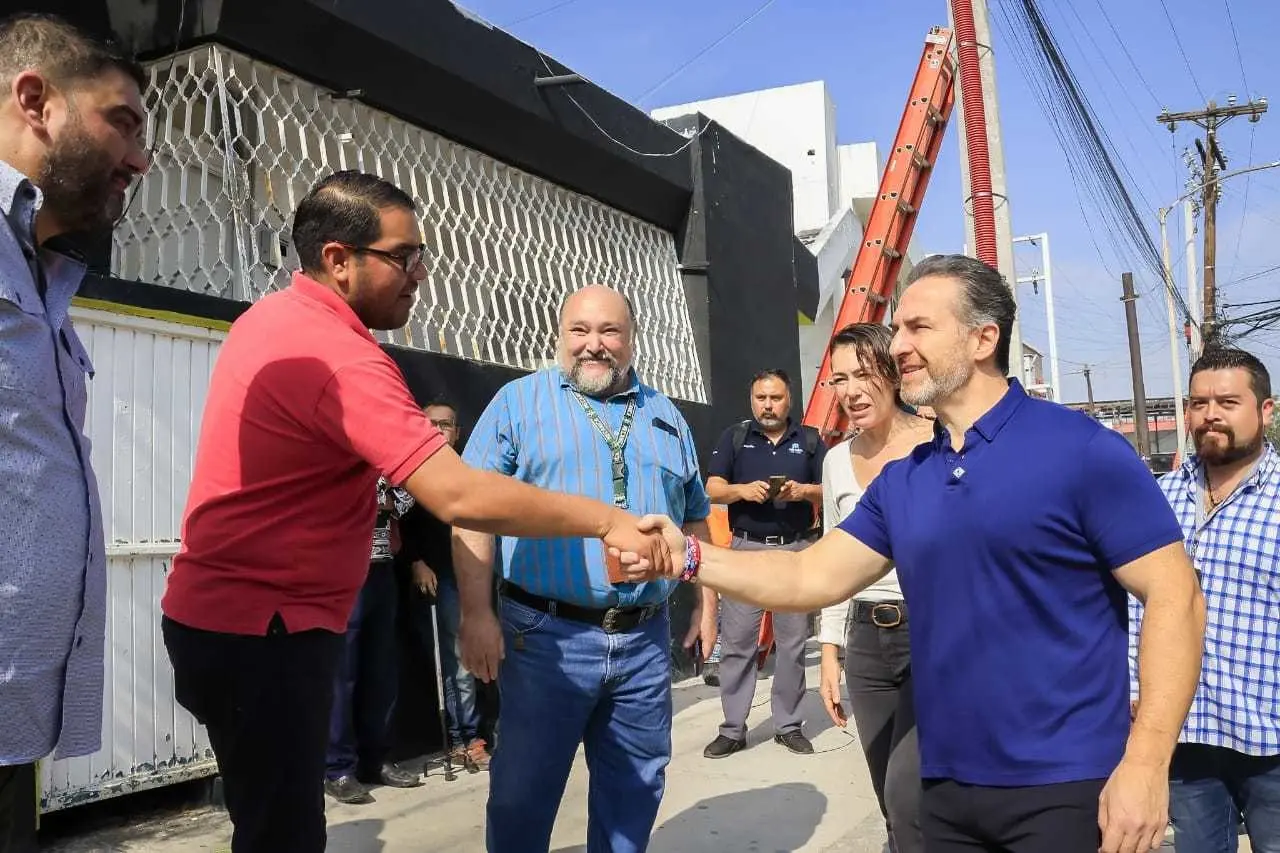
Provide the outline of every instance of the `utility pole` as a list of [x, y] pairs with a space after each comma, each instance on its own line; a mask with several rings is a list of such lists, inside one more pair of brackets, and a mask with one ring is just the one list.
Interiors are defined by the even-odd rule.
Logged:
[[[1183, 202], [1184, 218], [1185, 250], [1187, 271], [1186, 289], [1187, 293], [1187, 306], [1193, 318], [1197, 315], [1200, 295], [1197, 291], [1197, 268], [1194, 237], [1195, 232], [1194, 203], [1189, 197]], [[1202, 343], [1201, 333], [1198, 327], [1192, 323], [1189, 334], [1189, 363], [1193, 365], [1201, 353]]]
[[[995, 61], [987, 0], [964, 0], [971, 6], [980, 65], [980, 74], [983, 97], [997, 242], [998, 270], [1009, 286], [1017, 305], [1018, 299], [1010, 207], [1003, 152], [1002, 135], [998, 102]], [[964, 88], [957, 85], [955, 114], [959, 119], [962, 183], [966, 196], [970, 189], [967, 129], [964, 114]], [[1022, 339], [1019, 318], [1013, 325], [1010, 344], [1010, 373], [1021, 380], [1023, 367]], [[973, 211], [966, 203], [967, 246], [976, 246]], [[952, 9], [952, 26], [955, 27], [955, 17]]]
[[1086, 384], [1088, 407], [1088, 413], [1091, 418], [1096, 416], [1095, 404], [1093, 390], [1091, 380], [1091, 368], [1086, 364], [1082, 370]]
[[1181, 364], [1182, 356], [1174, 301], [1175, 287], [1170, 256], [1170, 249], [1166, 221], [1171, 209], [1163, 207], [1159, 212], [1160, 229], [1162, 248], [1162, 264], [1164, 280], [1164, 288], [1168, 319], [1168, 331], [1171, 350], [1171, 373], [1173, 388], [1178, 458], [1184, 461], [1186, 457], [1186, 432], [1183, 402]]
[[1203, 189], [1204, 227], [1203, 312], [1202, 334], [1203, 345], [1207, 348], [1215, 342], [1217, 334], [1216, 289], [1216, 208], [1219, 193], [1218, 170], [1226, 170], [1226, 159], [1218, 145], [1217, 130], [1233, 117], [1248, 116], [1250, 122], [1258, 122], [1269, 106], [1264, 97], [1239, 105], [1234, 95], [1229, 97], [1227, 106], [1219, 106], [1211, 100], [1204, 110], [1175, 113], [1164, 111], [1156, 119], [1173, 133], [1179, 121], [1192, 122], [1205, 130], [1205, 140], [1195, 142], [1200, 154], [1205, 183]]
[[1055, 402], [1061, 402], [1061, 386], [1057, 343], [1049, 233], [1014, 238], [1013, 243], [1028, 243], [1040, 247], [1042, 264], [1040, 269], [1033, 269], [1031, 275], [1016, 277], [1017, 284], [1032, 283], [1037, 289], [1040, 282], [1044, 281], [1045, 291], [1050, 368], [1051, 399]]
[[1149, 463], [1150, 451], [1145, 394], [1136, 307], [1137, 296], [1134, 291], [1132, 273], [1127, 272], [1122, 275], [1122, 285], [1129, 344], [1134, 402], [1135, 441], [1138, 453], [1144, 461]]

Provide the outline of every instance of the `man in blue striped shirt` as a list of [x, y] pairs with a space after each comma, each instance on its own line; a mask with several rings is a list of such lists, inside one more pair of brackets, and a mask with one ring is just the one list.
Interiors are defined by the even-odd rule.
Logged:
[[[556, 814], [579, 745], [584, 743], [590, 775], [588, 853], [645, 851], [663, 792], [671, 748], [670, 625], [666, 603], [674, 582], [611, 583], [602, 544], [584, 539], [502, 538], [454, 529], [454, 557], [462, 605], [461, 637], [465, 666], [485, 682], [498, 677], [501, 699], [488, 802], [487, 847], [490, 853], [535, 853], [548, 850]], [[571, 294], [561, 309], [558, 365], [513, 381], [500, 390], [477, 423], [463, 455], [466, 462], [546, 488], [615, 502], [634, 513], [666, 515], [700, 537], [709, 536], [705, 521], [710, 511], [689, 427], [671, 400], [639, 380], [632, 367], [635, 318], [629, 301], [615, 290], [593, 285]], [[715, 608], [699, 601], [684, 645], [699, 639], [709, 652], [715, 641]], [[490, 603], [494, 572], [500, 576], [501, 599], [497, 618]]]
[[[1280, 456], [1264, 438], [1274, 410], [1269, 373], [1259, 359], [1240, 349], [1209, 349], [1192, 367], [1187, 414], [1197, 453], [1159, 481], [1179, 520], [1205, 595], [1207, 615], [1202, 675], [1171, 764], [1170, 811], [1178, 853], [1235, 853], [1238, 819], [1243, 816], [1254, 853], [1280, 852]], [[1132, 692], [1136, 699], [1137, 668], [1136, 637], [1141, 628], [1142, 607], [1131, 599], [1130, 646]]]

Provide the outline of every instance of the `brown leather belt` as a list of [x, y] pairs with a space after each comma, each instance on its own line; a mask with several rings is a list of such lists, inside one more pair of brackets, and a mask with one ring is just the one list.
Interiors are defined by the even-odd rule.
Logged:
[[878, 602], [859, 600], [855, 600], [851, 609], [851, 618], [855, 621], [867, 623], [886, 629], [893, 629], [905, 625], [907, 621], [907, 611], [905, 602]]
[[641, 605], [628, 607], [590, 608], [539, 596], [511, 583], [504, 583], [499, 591], [501, 595], [534, 610], [554, 616], [598, 627], [608, 633], [625, 633], [633, 630], [646, 621], [662, 612], [666, 604]]

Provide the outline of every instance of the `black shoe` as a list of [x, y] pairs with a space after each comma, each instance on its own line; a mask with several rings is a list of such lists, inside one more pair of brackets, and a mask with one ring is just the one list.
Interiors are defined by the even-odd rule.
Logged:
[[703, 678], [704, 682], [707, 686], [718, 687], [720, 683], [718, 668], [718, 664], [713, 663], [704, 665], [703, 670]]
[[727, 757], [746, 748], [746, 739], [734, 739], [724, 735], [718, 735], [704, 750], [703, 757], [714, 759]]
[[402, 788], [411, 788], [421, 786], [423, 782], [419, 774], [415, 773], [388, 764], [381, 767], [380, 776], [382, 784], [389, 787]]
[[808, 738], [804, 736], [802, 731], [796, 730], [784, 733], [776, 734], [774, 738], [775, 742], [785, 747], [793, 753], [804, 755], [813, 754], [814, 750], [812, 745]]
[[324, 786], [325, 792], [339, 802], [347, 804], [366, 804], [374, 802], [374, 798], [370, 794], [367, 788], [353, 776], [343, 776], [336, 779], [326, 780]]

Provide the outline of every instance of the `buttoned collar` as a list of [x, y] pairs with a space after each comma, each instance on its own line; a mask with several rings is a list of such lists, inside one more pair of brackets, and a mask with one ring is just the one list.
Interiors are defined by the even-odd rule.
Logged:
[[[994, 442], [995, 438], [1027, 399], [1026, 393], [1018, 380], [1009, 378], [1007, 391], [996, 404], [979, 418], [969, 431], [975, 433], [989, 443]], [[948, 444], [949, 434], [940, 419], [934, 422], [935, 441], [941, 446]]]
[[0, 207], [6, 219], [10, 222], [21, 242], [30, 249], [35, 247], [34, 221], [36, 214], [43, 202], [42, 193], [26, 176], [7, 162], [0, 161]]
[[332, 313], [345, 324], [376, 344], [376, 339], [347, 302], [334, 290], [299, 271], [293, 274], [290, 291], [297, 297], [306, 301], [319, 304], [322, 308]]

